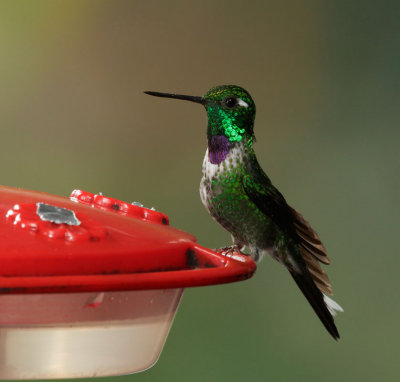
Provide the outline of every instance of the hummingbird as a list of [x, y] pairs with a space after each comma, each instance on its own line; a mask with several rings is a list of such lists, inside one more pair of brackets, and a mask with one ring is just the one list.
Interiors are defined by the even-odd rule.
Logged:
[[327, 252], [318, 235], [304, 217], [287, 203], [284, 197], [274, 186], [259, 164], [253, 147], [255, 142], [254, 125], [256, 110], [255, 104], [249, 93], [240, 86], [230, 85], [212, 87], [203, 97], [147, 91], [145, 93], [153, 96], [171, 98], [199, 103], [205, 107], [208, 119], [207, 130], [207, 148], [203, 162], [200, 195], [202, 202], [212, 217], [232, 235], [233, 245], [223, 250], [243, 252], [246, 247], [250, 255], [256, 263], [261, 260], [265, 254], [269, 254], [286, 268], [331, 336], [336, 340], [340, 338], [333, 317], [336, 313], [344, 309], [327, 295], [332, 295], [332, 289], [327, 275], [318, 263], [330, 264]]

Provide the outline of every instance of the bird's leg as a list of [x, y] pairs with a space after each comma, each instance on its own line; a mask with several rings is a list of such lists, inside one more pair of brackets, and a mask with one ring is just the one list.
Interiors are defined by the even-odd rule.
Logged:
[[234, 237], [232, 237], [233, 241], [233, 245], [219, 248], [215, 250], [216, 252], [220, 253], [225, 256], [230, 257], [235, 253], [241, 254], [244, 255], [248, 255], [244, 253], [243, 253], [245, 246], [243, 243], [238, 243], [240, 242], [236, 241]]
[[230, 257], [236, 252], [239, 253], [241, 253], [239, 246], [235, 245], [231, 245], [231, 246], [222, 247], [214, 250], [219, 253], [220, 253], [225, 256]]

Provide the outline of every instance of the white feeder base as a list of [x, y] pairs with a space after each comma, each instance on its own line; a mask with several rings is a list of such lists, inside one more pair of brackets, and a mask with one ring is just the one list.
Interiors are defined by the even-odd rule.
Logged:
[[[0, 379], [43, 379], [92, 377], [128, 374], [145, 370], [150, 367], [157, 361], [171, 326], [184, 289], [66, 294], [0, 296], [0, 355]], [[5, 323], [7, 313], [21, 321], [18, 325]], [[22, 316], [29, 311], [29, 306], [35, 310], [42, 308], [39, 316]], [[71, 323], [61, 322], [73, 318]], [[38, 319], [46, 322], [40, 325]], [[18, 305], [21, 311], [18, 315]]]

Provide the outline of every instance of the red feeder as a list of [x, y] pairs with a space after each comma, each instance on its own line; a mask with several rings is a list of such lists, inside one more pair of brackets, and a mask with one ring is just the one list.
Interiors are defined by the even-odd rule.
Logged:
[[75, 190], [69, 199], [48, 194], [16, 189], [0, 186], [0, 254], [0, 379], [44, 379], [104, 376], [133, 373], [149, 368], [157, 361], [165, 341], [185, 287], [209, 285], [238, 281], [251, 277], [257, 267], [249, 257], [237, 254], [227, 257], [198, 245], [194, 236], [171, 227], [167, 216], [157, 211], [103, 196]]

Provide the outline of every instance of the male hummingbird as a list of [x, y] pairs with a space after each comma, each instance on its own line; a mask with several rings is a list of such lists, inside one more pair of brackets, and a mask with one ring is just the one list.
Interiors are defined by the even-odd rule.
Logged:
[[225, 85], [211, 88], [203, 97], [145, 91], [149, 95], [192, 101], [201, 104], [206, 108], [208, 118], [207, 135], [208, 148], [204, 157], [200, 187], [200, 194], [202, 202], [213, 218], [232, 234], [233, 244], [229, 250], [244, 250], [245, 246], [254, 260], [259, 261], [266, 252], [287, 268], [293, 278], [328, 331], [336, 339], [340, 338], [332, 316], [338, 311], [344, 311], [339, 305], [327, 296], [333, 294], [328, 277], [318, 263], [330, 264], [326, 251], [318, 236], [301, 214], [288, 205], [281, 193], [275, 188], [258, 163], [253, 147], [255, 136], [253, 130], [256, 110], [254, 101], [246, 90], [238, 86]]

